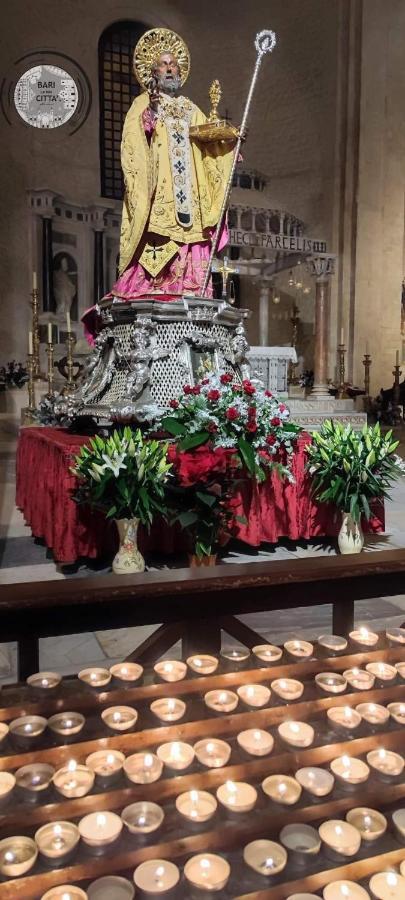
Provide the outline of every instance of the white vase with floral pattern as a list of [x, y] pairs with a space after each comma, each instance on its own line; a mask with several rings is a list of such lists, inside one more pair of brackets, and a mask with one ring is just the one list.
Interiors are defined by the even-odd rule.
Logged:
[[115, 519], [119, 535], [120, 544], [119, 549], [113, 560], [112, 569], [115, 574], [122, 574], [139, 573], [145, 571], [145, 561], [138, 548], [137, 541], [137, 537], [139, 522], [139, 518]]

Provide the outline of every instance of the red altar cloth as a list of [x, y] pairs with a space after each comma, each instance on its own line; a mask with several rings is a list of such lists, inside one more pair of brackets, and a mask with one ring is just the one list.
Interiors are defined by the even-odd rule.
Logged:
[[[17, 453], [17, 485], [16, 502], [35, 537], [42, 538], [60, 563], [72, 563], [81, 557], [95, 558], [112, 551], [116, 540], [115, 529], [106, 523], [103, 516], [75, 503], [70, 497], [77, 481], [69, 469], [81, 445], [86, 442], [86, 437], [72, 434], [61, 429], [44, 427], [27, 427], [21, 429]], [[258, 546], [263, 542], [276, 543], [281, 536], [295, 540], [337, 535], [340, 525], [340, 516], [332, 509], [316, 503], [311, 496], [309, 478], [305, 471], [306, 456], [304, 447], [310, 439], [309, 435], [300, 435], [292, 463], [295, 484], [282, 481], [275, 472], [266, 482], [253, 488], [251, 482], [241, 485], [236, 513], [245, 517], [247, 523], [238, 525], [238, 537], [252, 546]], [[142, 541], [145, 550], [172, 551], [180, 537], [172, 529], [159, 527]], [[379, 532], [384, 529], [384, 509], [381, 503], [366, 530]]]

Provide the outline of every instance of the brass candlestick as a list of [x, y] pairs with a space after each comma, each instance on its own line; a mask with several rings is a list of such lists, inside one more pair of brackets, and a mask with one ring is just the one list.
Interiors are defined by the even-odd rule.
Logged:
[[367, 411], [369, 406], [370, 400], [370, 376], [371, 356], [367, 353], [365, 353], [363, 361], [364, 369], [364, 385], [365, 391], [364, 402], [365, 410]]
[[338, 346], [339, 374], [339, 382], [337, 394], [337, 399], [347, 399], [347, 395], [345, 389], [345, 355], [346, 351], [344, 343], [340, 343]]
[[40, 350], [39, 327], [38, 313], [39, 293], [37, 288], [33, 288], [31, 292], [32, 323], [33, 347], [34, 378], [38, 379], [45, 377], [41, 374], [40, 367]]
[[29, 376], [28, 383], [28, 412], [31, 417], [36, 412], [35, 391], [35, 359], [34, 354], [29, 353], [27, 356], [27, 367]]
[[54, 369], [54, 346], [52, 341], [47, 341], [46, 351], [48, 359], [47, 371], [48, 393], [49, 398], [53, 397]]
[[76, 390], [76, 385], [73, 376], [74, 361], [73, 354], [73, 348], [76, 340], [74, 335], [70, 332], [68, 332], [66, 341], [67, 355], [67, 382], [65, 390], [68, 392], [72, 392]]
[[[292, 314], [290, 321], [293, 327], [291, 342], [291, 346], [296, 350], [298, 338], [298, 327], [300, 320], [298, 307], [294, 305]], [[294, 363], [290, 359], [288, 367], [288, 374], [287, 381], [288, 385], [295, 385], [299, 383], [299, 380], [296, 374], [296, 369], [298, 362]]]

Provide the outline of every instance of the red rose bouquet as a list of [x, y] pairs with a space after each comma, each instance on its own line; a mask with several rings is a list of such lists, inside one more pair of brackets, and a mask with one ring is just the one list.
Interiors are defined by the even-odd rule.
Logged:
[[214, 450], [221, 449], [233, 450], [239, 460], [240, 466], [244, 466], [253, 477], [260, 481], [265, 480], [268, 469], [277, 468], [280, 474], [292, 480], [287, 458], [292, 453], [295, 436], [300, 432], [300, 428], [289, 421], [289, 409], [269, 391], [263, 389], [259, 382], [249, 380], [239, 381], [229, 373], [213, 374], [194, 385], [185, 385], [181, 396], [171, 400], [166, 414], [160, 420], [161, 427], [177, 439], [178, 449], [184, 451], [207, 445]]

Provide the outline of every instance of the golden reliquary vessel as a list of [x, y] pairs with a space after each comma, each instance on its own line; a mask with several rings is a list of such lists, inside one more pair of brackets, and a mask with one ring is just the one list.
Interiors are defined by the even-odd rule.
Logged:
[[218, 106], [221, 99], [222, 93], [220, 84], [218, 80], [214, 80], [211, 85], [209, 92], [211, 104], [211, 111], [207, 122], [202, 125], [191, 127], [189, 131], [190, 137], [201, 142], [224, 141], [236, 141], [239, 136], [239, 130], [234, 126], [223, 119], [220, 119], [218, 113]]

